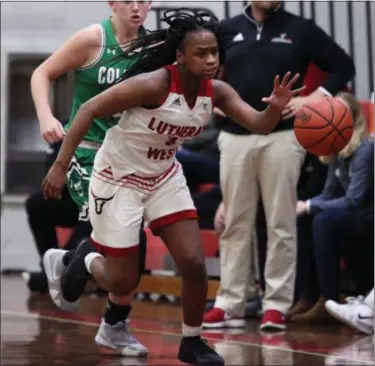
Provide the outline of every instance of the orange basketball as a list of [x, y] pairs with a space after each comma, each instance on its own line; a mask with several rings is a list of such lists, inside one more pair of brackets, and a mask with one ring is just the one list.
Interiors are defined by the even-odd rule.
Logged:
[[294, 122], [294, 131], [297, 139], [302, 146], [309, 152], [318, 156], [325, 156], [338, 153], [348, 144], [352, 136], [353, 130], [353, 121], [351, 112], [344, 102], [334, 97], [328, 97], [309, 102], [302, 107], [296, 114]]

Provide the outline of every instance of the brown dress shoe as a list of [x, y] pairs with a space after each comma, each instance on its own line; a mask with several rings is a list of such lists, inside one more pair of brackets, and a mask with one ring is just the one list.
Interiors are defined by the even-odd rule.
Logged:
[[318, 300], [316, 304], [308, 311], [302, 314], [297, 314], [291, 317], [291, 322], [302, 323], [311, 323], [320, 324], [330, 322], [328, 323], [334, 322], [334, 318], [330, 316], [330, 314], [326, 311], [325, 307], [325, 303], [327, 299], [325, 297], [321, 296]]
[[287, 320], [290, 320], [293, 316], [305, 313], [310, 310], [313, 306], [308, 300], [304, 299], [300, 299], [291, 309], [287, 314], [286, 317]]

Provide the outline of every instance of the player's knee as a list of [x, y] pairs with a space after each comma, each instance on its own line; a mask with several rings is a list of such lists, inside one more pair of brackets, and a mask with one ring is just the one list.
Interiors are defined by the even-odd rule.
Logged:
[[133, 292], [136, 288], [138, 284], [139, 277], [138, 273], [133, 274], [135, 275], [123, 276], [125, 275], [120, 275], [110, 279], [109, 281], [108, 288], [109, 292], [117, 296], [124, 296], [128, 295]]
[[180, 269], [181, 275], [185, 278], [191, 279], [195, 281], [203, 281], [207, 278], [207, 274], [206, 269], [204, 258], [200, 258], [196, 256], [189, 256], [187, 257], [186, 257], [183, 264]]

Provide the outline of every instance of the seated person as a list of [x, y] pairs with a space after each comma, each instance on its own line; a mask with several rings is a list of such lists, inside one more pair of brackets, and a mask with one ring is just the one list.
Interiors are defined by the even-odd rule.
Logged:
[[[74, 228], [78, 222], [78, 208], [71, 198], [66, 186], [62, 192], [62, 198], [59, 200], [46, 200], [43, 195], [42, 191], [31, 194], [25, 203], [29, 226], [33, 236], [38, 253], [41, 259], [48, 249], [54, 248], [58, 248], [58, 241], [56, 231], [56, 226]], [[44, 293], [48, 292], [47, 278], [42, 267], [41, 271], [35, 272], [24, 272], [23, 276], [30, 291], [34, 291]], [[48, 171], [57, 155], [62, 142], [51, 144], [52, 153], [47, 155], [46, 173]], [[74, 249], [78, 233], [71, 238], [67, 243], [65, 248], [70, 249]]]
[[[362, 113], [360, 105], [353, 95], [346, 93], [342, 93], [338, 96], [348, 105], [352, 112], [354, 123], [353, 137], [347, 146], [336, 156], [322, 157], [322, 161], [328, 164], [328, 176], [322, 193], [308, 200], [298, 201], [296, 210], [300, 220], [310, 219], [312, 223], [312, 231], [298, 237], [297, 286], [299, 301], [288, 315], [292, 321], [309, 322], [328, 319], [324, 304], [328, 299], [339, 301], [339, 271], [341, 257], [345, 258], [349, 267], [356, 267], [357, 278], [372, 278], [373, 268], [373, 215], [373, 186], [374, 142], [368, 135], [367, 123]], [[367, 290], [374, 286], [368, 282], [361, 286], [368, 286]]]

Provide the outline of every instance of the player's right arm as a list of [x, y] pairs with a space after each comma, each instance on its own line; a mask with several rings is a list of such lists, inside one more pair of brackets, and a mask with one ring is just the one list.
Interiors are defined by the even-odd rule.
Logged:
[[290, 79], [291, 73], [287, 72], [280, 83], [280, 77], [276, 76], [274, 80], [274, 87], [270, 97], [261, 98], [269, 106], [263, 111], [257, 111], [244, 101], [240, 97], [236, 91], [228, 84], [218, 80], [214, 80], [213, 84], [214, 90], [214, 104], [221, 110], [231, 119], [254, 133], [261, 134], [267, 134], [271, 132], [279, 121], [281, 116], [281, 112], [292, 96], [296, 95], [302, 91], [304, 87], [295, 90], [291, 90], [293, 85], [299, 77], [299, 74], [294, 75], [294, 77]]
[[61, 140], [65, 133], [61, 124], [53, 115], [49, 101], [49, 92], [51, 83], [59, 77], [74, 69], [84, 66], [92, 61], [94, 50], [100, 45], [101, 33], [99, 27], [93, 25], [78, 32], [74, 35], [59, 49], [40, 65], [34, 71], [31, 78], [31, 91], [37, 114], [40, 125], [41, 134], [46, 142], [51, 143]]
[[141, 74], [128, 79], [111, 87], [87, 101], [78, 110], [64, 139], [58, 155], [42, 184], [44, 193], [47, 198], [58, 199], [66, 179], [66, 172], [76, 149], [90, 128], [95, 118], [112, 116], [114, 114], [136, 107], [147, 106], [152, 108], [156, 108], [162, 104], [169, 92], [169, 75], [166, 70], [162, 69], [149, 73]]

